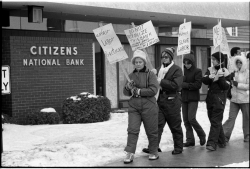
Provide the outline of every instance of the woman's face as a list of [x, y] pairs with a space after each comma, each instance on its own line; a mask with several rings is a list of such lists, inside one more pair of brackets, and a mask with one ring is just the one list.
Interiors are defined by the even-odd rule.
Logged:
[[241, 69], [242, 65], [242, 62], [239, 60], [237, 60], [236, 63], [237, 68], [240, 69]]
[[135, 67], [137, 70], [141, 70], [145, 65], [144, 61], [142, 61], [144, 60], [138, 57], [136, 58], [135, 59]]
[[186, 59], [183, 63], [187, 69], [190, 69], [192, 65], [190, 61], [186, 61]]
[[165, 54], [166, 55], [161, 56], [161, 62], [167, 64], [171, 62], [171, 57], [169, 55]]
[[213, 66], [215, 66], [219, 64], [218, 60], [214, 57], [212, 56], [211, 58]]

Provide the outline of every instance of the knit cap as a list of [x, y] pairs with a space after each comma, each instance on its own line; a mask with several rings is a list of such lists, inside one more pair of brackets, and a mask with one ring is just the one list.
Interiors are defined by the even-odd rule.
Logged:
[[166, 48], [161, 54], [161, 56], [167, 55], [166, 54], [172, 58], [173, 61], [175, 50], [175, 48], [173, 47], [168, 47], [170, 48]]
[[146, 56], [145, 52], [144, 52], [141, 50], [136, 50], [135, 52], [134, 50], [133, 56], [131, 60], [132, 64], [135, 65], [135, 59], [137, 58], [141, 58], [144, 62], [146, 65], [147, 61]]

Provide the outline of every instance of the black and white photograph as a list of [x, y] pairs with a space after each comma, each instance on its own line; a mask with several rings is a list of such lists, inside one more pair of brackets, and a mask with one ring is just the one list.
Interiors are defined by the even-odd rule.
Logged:
[[229, 1], [146, 0], [132, 1], [98, 0], [94, 1], [82, 0], [2, 0], [2, 13], [1, 17], [2, 31], [2, 87], [1, 118], [2, 122], [1, 143], [1, 168], [24, 168], [28, 167], [43, 168], [193, 168], [249, 168], [249, 89], [250, 25], [249, 0]]

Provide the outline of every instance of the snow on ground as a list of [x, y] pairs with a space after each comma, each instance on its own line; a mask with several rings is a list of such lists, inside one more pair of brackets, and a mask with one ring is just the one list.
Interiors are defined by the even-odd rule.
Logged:
[[[103, 166], [108, 163], [123, 159], [125, 155], [123, 150], [126, 145], [127, 137], [128, 113], [111, 113], [111, 119], [105, 122], [82, 124], [69, 124], [47, 125], [22, 125], [4, 124], [3, 138], [3, 142], [2, 167], [14, 167], [18, 166], [29, 167], [67, 167], [98, 166]], [[205, 102], [200, 102], [198, 107], [197, 118], [198, 121], [205, 131], [208, 137], [210, 125], [207, 115]], [[173, 148], [172, 134], [166, 124], [160, 146], [163, 151], [171, 151]], [[146, 155], [141, 152], [142, 148], [147, 147], [148, 143], [144, 128], [142, 124], [136, 151], [135, 157], [144, 156]], [[231, 140], [238, 139], [243, 139], [242, 124], [242, 115], [240, 112], [236, 121], [235, 127], [233, 131]], [[241, 163], [228, 165], [223, 167], [235, 166], [240, 167], [249, 167], [249, 161]], [[228, 118], [229, 106], [229, 101], [227, 101], [223, 122]], [[196, 145], [199, 145], [199, 139], [195, 133]], [[185, 128], [183, 122], [182, 125], [185, 139]]]

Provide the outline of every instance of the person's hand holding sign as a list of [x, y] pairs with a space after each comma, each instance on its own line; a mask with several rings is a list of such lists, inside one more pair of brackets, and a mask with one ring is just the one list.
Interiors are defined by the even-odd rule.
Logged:
[[130, 90], [134, 88], [135, 83], [132, 79], [131, 81], [127, 83], [125, 87], [126, 87], [127, 90]]

